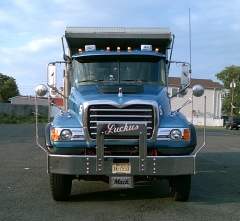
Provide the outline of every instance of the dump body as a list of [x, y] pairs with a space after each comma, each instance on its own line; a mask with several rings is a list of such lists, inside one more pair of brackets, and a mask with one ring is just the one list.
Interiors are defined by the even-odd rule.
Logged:
[[140, 45], [152, 45], [153, 48], [159, 48], [165, 55], [166, 49], [170, 49], [170, 45], [172, 40], [172, 35], [169, 28], [164, 28], [92, 28], [72, 27], [68, 27], [65, 32], [65, 36], [71, 56], [79, 52], [78, 49], [80, 48], [84, 49], [86, 45], [96, 45], [97, 49], [101, 49], [103, 50], [110, 46], [114, 50], [120, 47], [125, 50], [129, 47], [140, 50]]

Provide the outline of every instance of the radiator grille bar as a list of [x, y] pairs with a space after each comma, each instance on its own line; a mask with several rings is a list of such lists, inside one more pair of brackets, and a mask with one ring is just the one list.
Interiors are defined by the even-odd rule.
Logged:
[[[137, 104], [131, 105], [123, 108], [119, 108], [111, 105], [105, 105], [99, 104], [101, 105], [90, 105], [88, 108], [88, 128], [89, 134], [92, 139], [96, 139], [97, 131], [97, 123], [112, 122], [110, 123], [119, 122], [117, 123], [122, 122], [122, 124], [125, 124], [126, 122], [134, 124], [134, 123], [141, 122], [145, 122], [147, 125], [147, 139], [150, 139], [152, 137], [154, 128], [154, 112], [153, 107], [154, 106], [142, 104], [144, 105]], [[116, 135], [116, 137], [113, 136], [109, 137], [106, 134], [105, 139], [138, 139], [138, 136], [122, 136], [120, 137]]]

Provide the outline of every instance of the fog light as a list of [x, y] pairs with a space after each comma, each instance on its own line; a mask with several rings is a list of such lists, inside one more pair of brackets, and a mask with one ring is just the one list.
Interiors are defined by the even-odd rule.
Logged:
[[181, 131], [177, 129], [173, 129], [170, 133], [170, 135], [171, 139], [176, 140], [180, 140], [182, 136], [182, 135]]
[[72, 132], [70, 130], [66, 129], [65, 129], [61, 131], [60, 135], [61, 139], [66, 141], [70, 140], [72, 136]]

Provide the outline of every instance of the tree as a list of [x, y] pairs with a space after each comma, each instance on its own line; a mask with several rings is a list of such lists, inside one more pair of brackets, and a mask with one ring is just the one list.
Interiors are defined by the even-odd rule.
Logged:
[[14, 78], [10, 77], [6, 75], [4, 75], [0, 73], [0, 96], [1, 96], [3, 101], [5, 102], [9, 102], [9, 98], [19, 95], [19, 92], [18, 87]]
[[[240, 107], [240, 95], [239, 97], [240, 91], [240, 67], [232, 65], [233, 66], [225, 67], [225, 69], [219, 73], [216, 74], [215, 77], [216, 76], [218, 80], [222, 81], [223, 85], [226, 90], [227, 88], [229, 93], [226, 93], [225, 95], [225, 99], [223, 100], [222, 107], [222, 113], [229, 116], [231, 115], [231, 111], [233, 111], [233, 115], [239, 115]], [[238, 108], [233, 108], [232, 110], [232, 105]]]

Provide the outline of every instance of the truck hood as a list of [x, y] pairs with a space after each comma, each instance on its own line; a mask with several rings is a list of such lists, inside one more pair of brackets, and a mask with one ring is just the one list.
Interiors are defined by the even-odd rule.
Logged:
[[[145, 103], [154, 104], [159, 110], [160, 120], [162, 128], [166, 128], [187, 127], [188, 122], [185, 116], [181, 113], [176, 111], [172, 112], [170, 109], [170, 99], [169, 99], [167, 87], [157, 85], [145, 84], [119, 84], [105, 85], [92, 84], [90, 85], [83, 85], [75, 87], [72, 87], [71, 92], [69, 98], [69, 109], [77, 114], [78, 117], [81, 111], [81, 105], [86, 105], [91, 103], [98, 104], [110, 104], [114, 106], [121, 107], [127, 106], [133, 104], [147, 104]], [[122, 88], [122, 97], [119, 97], [119, 88]], [[79, 117], [80, 122], [81, 124], [83, 118]]]
[[[160, 87], [157, 85], [130, 84], [118, 84], [106, 85], [92, 84], [90, 85], [82, 85], [75, 88], [72, 88], [71, 93], [69, 98], [75, 103], [79, 103], [79, 101], [82, 103], [89, 101], [98, 100], [98, 101], [103, 100], [107, 100], [112, 101], [118, 104], [123, 104], [131, 100], [149, 100], [158, 102], [166, 100], [165, 101], [169, 102], [169, 99], [167, 99], [167, 87]], [[119, 96], [120, 87], [122, 92], [122, 97]]]

